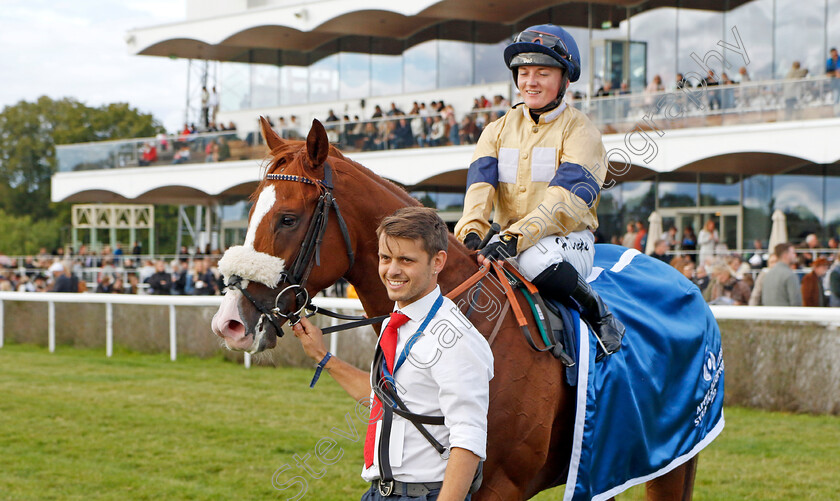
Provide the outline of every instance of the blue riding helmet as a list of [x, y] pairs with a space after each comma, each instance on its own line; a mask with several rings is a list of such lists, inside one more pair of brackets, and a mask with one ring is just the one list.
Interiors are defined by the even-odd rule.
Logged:
[[566, 30], [559, 26], [551, 24], [543, 24], [530, 27], [517, 35], [512, 43], [505, 48], [504, 53], [505, 62], [509, 69], [514, 70], [514, 80], [516, 80], [515, 71], [519, 66], [534, 65], [558, 67], [565, 69], [566, 74], [570, 82], [576, 82], [580, 76], [580, 55], [578, 47], [574, 39]]

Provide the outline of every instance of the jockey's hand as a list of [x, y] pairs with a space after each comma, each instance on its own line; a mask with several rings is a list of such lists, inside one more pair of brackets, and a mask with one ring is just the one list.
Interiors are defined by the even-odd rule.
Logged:
[[305, 316], [301, 316], [299, 322], [295, 324], [292, 328], [294, 335], [299, 339], [304, 350], [307, 356], [317, 362], [324, 358], [328, 350], [323, 340], [323, 334], [321, 330], [309, 321]]
[[469, 232], [464, 239], [463, 243], [469, 250], [473, 251], [477, 250], [481, 242], [481, 237], [475, 232]]
[[506, 233], [499, 236], [499, 240], [489, 243], [478, 253], [482, 256], [491, 260], [504, 259], [516, 256], [517, 252], [517, 247], [518, 237], [515, 235]]

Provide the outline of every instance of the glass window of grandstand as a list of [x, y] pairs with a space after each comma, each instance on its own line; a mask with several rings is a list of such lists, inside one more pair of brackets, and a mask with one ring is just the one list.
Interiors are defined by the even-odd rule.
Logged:
[[798, 61], [803, 69], [807, 69], [810, 75], [819, 75], [823, 73], [825, 61], [825, 53], [824, 48], [826, 27], [825, 23], [826, 3], [822, 2], [794, 0], [775, 0], [776, 11], [775, 16], [776, 23], [775, 30], [775, 52], [776, 58], [775, 78], [784, 78], [791, 69], [794, 62]]
[[585, 96], [589, 94], [590, 77], [590, 73], [587, 69], [588, 65], [591, 64], [589, 44], [589, 33], [587, 29], [583, 28], [568, 27], [567, 30], [574, 38], [578, 45], [579, 51], [581, 55], [581, 74], [578, 81], [571, 84], [568, 91], [579, 101]]
[[655, 209], [655, 197], [656, 199], [655, 184], [652, 180], [621, 183], [622, 210], [625, 223], [636, 220], [644, 222], [646, 225], [650, 215]]
[[308, 80], [309, 72], [307, 67], [299, 66], [282, 66], [280, 72], [280, 85], [281, 105], [285, 106], [307, 102], [309, 85]]
[[698, 181], [698, 174], [694, 172], [671, 172], [659, 174], [658, 193], [658, 199], [659, 207], [664, 208], [689, 207], [697, 207]]
[[600, 191], [600, 201], [598, 207], [598, 217], [599, 227], [598, 231], [607, 243], [610, 243], [613, 236], [617, 236], [618, 240], [611, 243], [620, 243], [620, 238], [623, 234], [626, 225], [622, 213], [622, 199], [621, 195], [622, 189], [620, 185], [609, 188], [605, 188]]
[[791, 242], [797, 244], [802, 242], [808, 234], [814, 233], [823, 238], [825, 197], [824, 186], [823, 165], [810, 165], [793, 170], [785, 174], [773, 176], [773, 210], [778, 209], [785, 213], [788, 231], [788, 236]]
[[[730, 79], [744, 84], [744, 76], [739, 72], [742, 66], [752, 82], [773, 78], [774, 65], [773, 38], [774, 0], [752, 0], [724, 13], [726, 43], [732, 47], [742, 46], [741, 53], [728, 49], [724, 51], [727, 62], [733, 66], [726, 70]], [[761, 94], [756, 91], [742, 97], [746, 101], [742, 105], [756, 105], [760, 104]], [[704, 53], [712, 49], [722, 51], [720, 46], [705, 48]], [[691, 71], [696, 71], [696, 62], [692, 67]]]
[[836, 29], [836, 27], [840, 26], [840, 1], [836, 0], [829, 0], [827, 5], [828, 9], [828, 13], [826, 25], [833, 28], [827, 30], [827, 44], [823, 58], [823, 63], [825, 63], [829, 56], [829, 52], [831, 48], [836, 48], [840, 51], [840, 30]]
[[762, 248], [767, 248], [771, 228], [773, 203], [773, 177], [769, 175], [760, 174], [743, 177], [743, 226], [744, 230], [743, 243], [744, 248], [756, 248], [755, 241], [760, 242]]
[[840, 193], [840, 166], [835, 164], [826, 167], [825, 190], [826, 195], [825, 202], [825, 213], [826, 239], [823, 243], [827, 245], [828, 239], [834, 238], [840, 242], [840, 196], [835, 195]]
[[251, 103], [251, 107], [256, 108], [278, 107], [280, 94], [280, 68], [276, 66], [260, 64], [253, 64], [251, 67], [251, 90], [252, 94]]
[[410, 192], [411, 196], [417, 199], [426, 207], [434, 208], [442, 212], [458, 212], [459, 216], [463, 209], [464, 198], [465, 194], [462, 192], [452, 192], [432, 191], [421, 190]]
[[250, 81], [250, 65], [245, 63], [222, 63], [221, 71], [220, 109], [223, 111], [233, 111], [241, 109], [246, 109], [251, 106]]
[[[581, 52], [583, 72], [588, 73], [591, 81], [591, 95], [593, 95], [608, 82], [613, 89], [619, 89], [621, 82], [625, 80], [629, 82], [628, 67], [625, 51], [628, 39], [628, 9], [622, 6], [615, 6], [590, 3], [588, 15], [599, 25], [594, 25], [590, 33], [584, 30], [580, 37], [576, 33], [572, 33], [575, 38]], [[591, 34], [591, 46], [588, 44]]]
[[341, 99], [358, 99], [368, 97], [371, 93], [371, 57], [369, 54], [356, 52], [341, 52], [339, 55], [339, 94]]
[[403, 91], [407, 93], [434, 90], [437, 86], [438, 51], [437, 47], [438, 41], [433, 39], [435, 30], [434, 28], [423, 31], [408, 41], [409, 45], [419, 39], [426, 39], [407, 49], [403, 54]]
[[439, 40], [438, 45], [439, 54], [438, 61], [438, 88], [446, 88], [471, 85], [473, 81], [473, 52], [471, 44], [462, 42], [445, 40]]
[[471, 85], [473, 81], [473, 44], [470, 42], [472, 38], [472, 23], [465, 21], [449, 21], [438, 26], [438, 88], [446, 88]]
[[700, 206], [736, 206], [740, 204], [740, 175], [736, 173], [704, 173], [700, 175]]
[[635, 92], [642, 91], [647, 84], [654, 76], [659, 75], [665, 90], [674, 90], [677, 70], [676, 60], [677, 48], [677, 17], [676, 0], [669, 6], [646, 10], [632, 15], [630, 26], [630, 39], [633, 43], [631, 50], [641, 51], [641, 46], [646, 49], [644, 55], [645, 60], [644, 69], [646, 74], [640, 87], [639, 79], [642, 75], [640, 64], [634, 64], [632, 68], [632, 77], [629, 83], [631, 91]]
[[[714, 71], [716, 76], [720, 76], [723, 71], [729, 71], [723, 68], [723, 58], [712, 52], [719, 48], [717, 44], [723, 35], [723, 13], [717, 12], [685, 8], [680, 8], [677, 23], [678, 34], [677, 57], [677, 71], [681, 73], [695, 72], [698, 76], [691, 81], [696, 86], [698, 78], [704, 78], [708, 76], [709, 69]], [[712, 96], [706, 91], [707, 102], [703, 105], [708, 105], [714, 109], [720, 109], [720, 104], [716, 98], [717, 95]], [[704, 61], [702, 67], [692, 56], [693, 54]]]
[[[720, 235], [721, 243], [727, 245], [729, 249], [737, 249], [743, 246], [740, 233], [742, 231], [740, 211], [738, 208], [740, 204], [741, 191], [740, 174], [736, 173], [700, 173], [700, 207], [714, 209], [714, 215]], [[710, 218], [712, 213], [701, 210], [701, 213], [708, 214]]]
[[[339, 69], [338, 65], [339, 59], [339, 54], [332, 54], [321, 59], [310, 65], [309, 70], [309, 102], [316, 102], [333, 101], [338, 99], [339, 91]], [[318, 57], [317, 52], [313, 56]]]
[[391, 40], [373, 38], [371, 42], [371, 96], [393, 95], [402, 93], [403, 73], [403, 59], [400, 54], [404, 44]]
[[479, 84], [499, 82], [504, 82], [511, 78], [511, 73], [504, 63], [503, 54], [504, 49], [511, 39], [511, 33], [509, 28], [490, 23], [484, 23], [476, 22], [474, 26], [474, 83]]

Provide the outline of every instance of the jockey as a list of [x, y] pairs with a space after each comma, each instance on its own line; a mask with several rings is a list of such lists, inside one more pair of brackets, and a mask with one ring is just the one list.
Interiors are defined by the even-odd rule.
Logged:
[[570, 305], [569, 298], [576, 302], [583, 317], [596, 332], [602, 347], [601, 358], [618, 350], [625, 330], [585, 279], [592, 270], [595, 249], [592, 231], [599, 226], [596, 212], [605, 175], [603, 164], [605, 152], [599, 131], [582, 112], [565, 104], [563, 98], [568, 84], [578, 80], [581, 71], [578, 47], [570, 34], [558, 25], [545, 24], [531, 27], [517, 35], [504, 52], [504, 57], [524, 101], [485, 128], [480, 137], [469, 169], [463, 215], [455, 228], [456, 237], [474, 251], [490, 228], [489, 217], [495, 207], [494, 219], [502, 228], [501, 234], [491, 240], [478, 257], [479, 265], [489, 259], [515, 259], [523, 275], [549, 297]]

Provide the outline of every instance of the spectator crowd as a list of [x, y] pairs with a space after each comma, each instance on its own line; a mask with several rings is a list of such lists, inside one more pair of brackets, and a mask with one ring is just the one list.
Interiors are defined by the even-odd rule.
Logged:
[[89, 251], [83, 244], [75, 255], [65, 255], [64, 249], [60, 248], [50, 253], [43, 247], [37, 255], [14, 259], [0, 254], [0, 291], [39, 292], [81, 292], [174, 295], [219, 295], [224, 280], [217, 269], [218, 251], [203, 254], [189, 253], [185, 246], [170, 260], [142, 256], [141, 246], [136, 242], [130, 255], [125, 255], [119, 243], [113, 251], [107, 244], [99, 253]]
[[[323, 121], [331, 142], [348, 151], [372, 151], [418, 147], [429, 147], [475, 143], [486, 125], [504, 114], [510, 106], [509, 101], [500, 95], [494, 96], [492, 102], [483, 95], [474, 99], [473, 108], [459, 119], [452, 105], [441, 100], [428, 103], [415, 101], [407, 113], [392, 101], [388, 110], [384, 111], [381, 105], [375, 104], [370, 119], [361, 119], [359, 115], [338, 117], [331, 109]], [[270, 125], [285, 139], [303, 139], [307, 132], [296, 116], [292, 114], [287, 121], [284, 116], [277, 117], [276, 121], [266, 115]]]
[[[698, 237], [689, 225], [678, 239], [676, 228], [670, 227], [661, 239], [656, 240], [649, 255], [671, 265], [697, 286], [709, 304], [767, 306], [807, 306], [811, 307], [840, 306], [840, 251], [837, 238], [831, 238], [824, 248], [815, 234], [810, 234], [798, 245], [788, 242], [778, 244], [769, 251], [763, 249], [760, 241], [754, 241], [752, 250], [744, 254], [730, 251], [721, 243], [713, 220], [709, 219]], [[612, 242], [645, 252], [647, 231], [643, 222], [631, 222], [622, 239], [614, 238]]]
[[[579, 91], [570, 92], [567, 96], [568, 104], [582, 109], [599, 122], [603, 132], [615, 132], [611, 124], [635, 119], [651, 112], [661, 105], [661, 94], [667, 91], [702, 90], [702, 94], [692, 95], [692, 103], [705, 106], [713, 113], [750, 107], [752, 101], [771, 99], [783, 111], [786, 119], [792, 119], [803, 101], [817, 102], [816, 94], [821, 94], [835, 105], [835, 114], [840, 113], [840, 61], [836, 48], [831, 48], [823, 73], [828, 78], [818, 87], [801, 85], [797, 81], [809, 76], [808, 71], [795, 60], [783, 79], [769, 91], [761, 86], [772, 82], [762, 82], [749, 87], [745, 85], [755, 83], [744, 66], [734, 74], [709, 70], [703, 78], [687, 79], [683, 73], [677, 73], [668, 85], [660, 75], [655, 75], [643, 88], [633, 89], [627, 81], [597, 81], [592, 101], [584, 101], [587, 95]], [[510, 101], [501, 95], [494, 95], [492, 100], [483, 95], [473, 99], [473, 108], [459, 117], [452, 104], [439, 100], [428, 103], [414, 101], [406, 114], [394, 101], [385, 112], [382, 105], [376, 103], [369, 117], [361, 118], [359, 114], [338, 116], [331, 109], [323, 119], [331, 142], [346, 151], [370, 151], [468, 144], [474, 144], [487, 124], [502, 116], [510, 108]], [[137, 164], [141, 166], [165, 163], [176, 164], [225, 161], [230, 159], [255, 158], [265, 153], [257, 147], [261, 141], [258, 127], [239, 138], [235, 124], [218, 122], [219, 96], [216, 87], [202, 89], [200, 124], [185, 123], [181, 131], [171, 137], [164, 134], [138, 145]], [[270, 117], [267, 113], [262, 113], [280, 136], [287, 139], [304, 139], [310, 125], [295, 115]], [[682, 106], [687, 106], [686, 96], [679, 92], [678, 99]], [[808, 92], [816, 95], [805, 98]]]
[[[808, 235], [801, 244], [780, 243], [770, 252], [762, 248], [761, 241], [754, 241], [752, 250], [743, 254], [728, 251], [720, 242], [714, 221], [709, 220], [697, 237], [691, 225], [685, 228], [679, 238], [673, 225], [651, 247], [650, 255], [674, 267], [701, 290], [709, 304], [785, 306], [840, 306], [840, 251], [837, 238], [831, 238], [825, 248], [814, 234]], [[171, 295], [219, 295], [225, 283], [217, 267], [220, 252], [190, 253], [185, 246], [170, 259], [144, 257], [139, 243], [135, 243], [129, 256], [124, 253], [120, 243], [113, 250], [106, 244], [99, 253], [89, 251], [83, 244], [75, 255], [65, 255], [63, 247], [49, 253], [43, 247], [37, 255], [14, 259], [0, 253], [0, 291], [41, 292], [84, 292]], [[647, 228], [640, 220], [627, 224], [627, 232], [620, 238], [614, 236], [610, 242], [644, 252], [647, 245]], [[596, 241], [602, 241], [601, 235], [596, 232]]]

